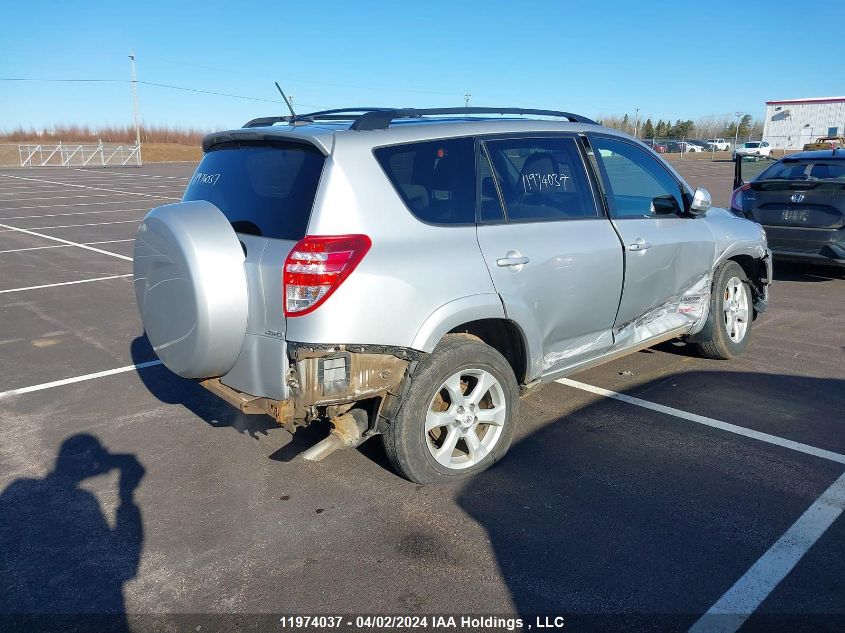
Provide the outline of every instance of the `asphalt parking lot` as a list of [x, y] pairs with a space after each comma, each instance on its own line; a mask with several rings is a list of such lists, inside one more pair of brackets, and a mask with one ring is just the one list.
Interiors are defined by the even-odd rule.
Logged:
[[[156, 363], [137, 318], [131, 280], [132, 237], [147, 209], [180, 198], [193, 164], [159, 164], [130, 169], [37, 169], [0, 172], [0, 613], [26, 603], [48, 612], [126, 612], [130, 630], [215, 627], [200, 614], [480, 614], [564, 614], [567, 630], [770, 630], [787, 622], [791, 630], [843, 630], [845, 623], [845, 361], [845, 277], [838, 271], [777, 264], [769, 311], [756, 321], [746, 355], [732, 362], [706, 361], [682, 344], [667, 343], [550, 385], [523, 401], [518, 435], [506, 461], [462, 485], [419, 487], [393, 474], [377, 440], [315, 464], [298, 459], [299, 452], [321, 437], [319, 427], [291, 435], [266, 418], [244, 415]], [[710, 188], [715, 204], [728, 203], [733, 164], [679, 159], [672, 162], [694, 184]], [[745, 610], [754, 612], [747, 620], [723, 615]], [[249, 622], [228, 619], [229, 630]], [[122, 615], [109, 622], [122, 628]]]

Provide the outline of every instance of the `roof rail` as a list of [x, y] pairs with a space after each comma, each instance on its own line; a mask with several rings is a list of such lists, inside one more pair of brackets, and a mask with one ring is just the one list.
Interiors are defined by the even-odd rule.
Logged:
[[316, 120], [353, 120], [359, 118], [362, 114], [372, 112], [390, 112], [397, 111], [393, 108], [375, 107], [361, 107], [359, 108], [344, 108], [324, 110], [290, 116], [291, 115], [257, 118], [249, 121], [242, 127], [247, 128], [269, 126], [275, 123], [286, 122], [292, 124], [313, 122]]
[[350, 129], [359, 131], [368, 130], [388, 129], [393, 119], [422, 117], [429, 115], [458, 115], [481, 114], [507, 114], [562, 117], [572, 122], [588, 124], [596, 124], [596, 122], [580, 115], [562, 111], [514, 108], [478, 107], [457, 107], [449, 108], [416, 109], [412, 108], [396, 109], [381, 109], [368, 111], [356, 118]]
[[289, 116], [280, 116], [264, 117], [253, 119], [244, 124], [242, 128], [262, 127], [272, 125], [278, 122], [288, 121], [292, 118]]

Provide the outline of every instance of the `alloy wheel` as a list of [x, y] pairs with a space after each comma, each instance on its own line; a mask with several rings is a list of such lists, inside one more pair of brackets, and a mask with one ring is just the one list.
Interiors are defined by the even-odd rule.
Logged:
[[465, 369], [454, 374], [444, 381], [431, 402], [426, 414], [424, 431], [426, 444], [432, 457], [443, 467], [457, 470], [471, 467], [482, 461], [493, 449], [500, 439], [507, 416], [507, 406], [503, 387], [492, 373], [482, 369]]
[[723, 307], [726, 331], [732, 343], [740, 343], [744, 338], [748, 329], [749, 309], [748, 292], [746, 286], [738, 277], [734, 276], [728, 280], [723, 297]]

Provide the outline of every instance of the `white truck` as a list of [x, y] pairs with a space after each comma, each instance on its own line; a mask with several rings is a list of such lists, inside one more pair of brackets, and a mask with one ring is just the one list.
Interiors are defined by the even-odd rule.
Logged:
[[731, 148], [731, 144], [723, 138], [715, 138], [713, 139], [708, 139], [707, 142], [708, 147], [717, 151], [729, 151]]

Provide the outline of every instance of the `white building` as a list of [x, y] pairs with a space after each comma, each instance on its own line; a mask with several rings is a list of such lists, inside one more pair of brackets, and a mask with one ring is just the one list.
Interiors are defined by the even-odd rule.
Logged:
[[845, 97], [822, 97], [814, 98], [767, 101], [763, 135], [763, 140], [768, 142], [773, 148], [801, 149], [803, 145], [823, 136], [845, 136]]

